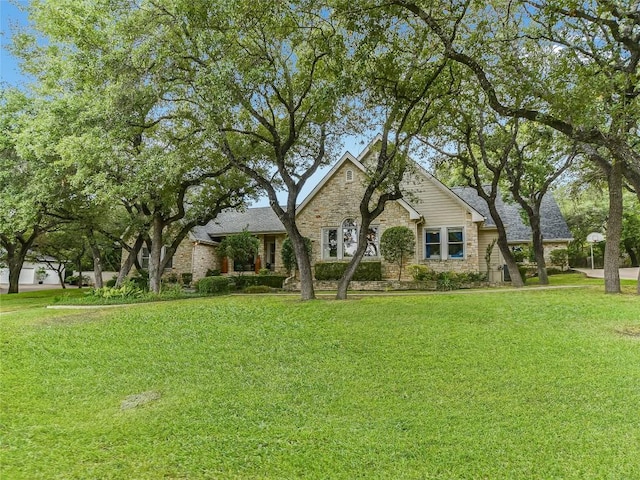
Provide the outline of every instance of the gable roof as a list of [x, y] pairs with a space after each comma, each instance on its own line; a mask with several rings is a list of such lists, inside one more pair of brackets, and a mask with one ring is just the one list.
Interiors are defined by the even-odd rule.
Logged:
[[[550, 192], [543, 197], [541, 205], [541, 227], [544, 241], [569, 241], [573, 239], [572, 235], [564, 218], [552, 194]], [[522, 243], [531, 241], [531, 228], [523, 222], [520, 206], [514, 201], [505, 201], [499, 193], [496, 199], [496, 208], [506, 227], [508, 241], [512, 243]], [[486, 201], [480, 197], [475, 189], [471, 187], [453, 187], [452, 190], [486, 217], [485, 226], [490, 228], [496, 226], [495, 222], [491, 216]]]
[[[352, 163], [356, 168], [365, 173], [366, 173], [366, 169], [363, 164], [350, 153], [348, 150], [322, 179], [297, 208], [297, 212], [301, 212], [315, 196], [315, 195], [319, 193], [332, 176], [347, 162]], [[422, 218], [422, 215], [408, 203], [403, 199], [399, 199], [395, 201], [406, 209], [411, 220], [418, 220]], [[360, 155], [359, 158], [364, 158], [376, 140], [372, 141]]]

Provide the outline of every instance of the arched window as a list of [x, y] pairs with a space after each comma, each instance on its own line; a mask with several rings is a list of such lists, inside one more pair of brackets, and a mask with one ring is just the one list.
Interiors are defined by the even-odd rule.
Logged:
[[346, 182], [352, 182], [354, 177], [353, 170], [349, 169], [347, 171], [346, 169], [345, 178]]
[[342, 225], [343, 247], [343, 257], [352, 257], [355, 253], [358, 246], [358, 232], [357, 225], [354, 219], [348, 218], [343, 221]]

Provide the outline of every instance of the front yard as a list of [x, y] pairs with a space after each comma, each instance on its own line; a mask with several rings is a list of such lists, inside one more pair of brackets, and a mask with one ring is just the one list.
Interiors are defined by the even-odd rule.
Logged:
[[2, 298], [1, 341], [1, 477], [15, 479], [54, 478], [510, 478], [640, 478], [640, 297], [604, 295], [598, 286], [573, 289], [479, 292], [388, 297], [373, 296], [345, 301], [319, 300], [303, 303], [289, 296], [239, 296], [204, 298], [107, 309], [49, 311], [41, 306], [51, 301], [44, 294], [23, 300]]

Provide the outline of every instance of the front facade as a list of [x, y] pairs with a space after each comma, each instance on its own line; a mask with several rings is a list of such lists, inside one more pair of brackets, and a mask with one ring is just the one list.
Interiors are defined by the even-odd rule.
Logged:
[[[495, 282], [502, 281], [503, 262], [498, 247], [494, 248], [488, 265], [485, 258], [488, 245], [498, 236], [495, 224], [488, 214], [486, 204], [470, 189], [449, 189], [416, 164], [403, 181], [405, 199], [388, 202], [383, 213], [374, 221], [367, 233], [367, 248], [362, 261], [382, 261], [383, 278], [392, 279], [398, 277], [397, 266], [385, 263], [380, 254], [380, 239], [385, 229], [397, 226], [406, 226], [415, 234], [416, 244], [415, 255], [406, 263], [425, 265], [435, 271], [472, 272], [489, 272], [489, 280]], [[243, 212], [225, 212], [205, 226], [194, 229], [174, 256], [173, 271], [180, 273], [192, 273], [194, 280], [204, 277], [209, 269], [231, 274], [240, 269], [257, 271], [263, 267], [278, 273], [284, 273], [280, 256], [281, 246], [286, 236], [285, 228], [270, 207], [248, 209]], [[359, 204], [364, 191], [367, 161], [372, 153], [370, 144], [358, 158], [346, 153], [299, 206], [297, 210], [297, 224], [301, 233], [312, 240], [312, 265], [321, 262], [349, 261], [357, 247], [359, 223]], [[242, 232], [245, 228], [260, 240], [260, 248], [256, 258], [240, 264], [218, 258], [215, 247], [225, 236]], [[565, 248], [571, 238], [568, 228], [551, 197], [545, 208], [551, 212], [551, 222], [543, 222], [543, 233], [549, 240], [548, 246]], [[514, 205], [502, 203], [500, 207], [505, 215], [510, 241], [515, 245], [529, 242], [530, 233], [522, 223], [518, 208]], [[410, 271], [403, 269], [403, 279], [410, 279]]]

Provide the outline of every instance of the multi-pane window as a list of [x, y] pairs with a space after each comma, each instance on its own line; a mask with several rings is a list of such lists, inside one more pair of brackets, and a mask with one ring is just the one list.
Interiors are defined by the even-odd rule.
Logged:
[[328, 228], [323, 230], [323, 258], [325, 259], [338, 258], [338, 229], [334, 228]]
[[357, 249], [358, 245], [358, 232], [357, 225], [354, 219], [349, 218], [343, 221], [342, 228], [343, 243], [342, 256], [345, 257], [352, 257], [355, 253]]
[[[358, 240], [359, 230], [356, 221], [352, 218], [348, 218], [342, 222], [341, 228], [324, 228], [322, 232], [322, 258], [327, 260], [334, 259], [347, 259], [353, 257], [358, 247]], [[367, 243], [364, 255], [366, 257], [379, 257], [379, 226], [371, 226], [367, 232]]]
[[378, 226], [373, 226], [368, 229], [367, 236], [367, 246], [365, 251], [364, 256], [369, 257], [379, 257], [379, 243]]
[[441, 259], [441, 234], [440, 229], [430, 229], [426, 231], [425, 254], [425, 258], [430, 259]]
[[464, 259], [464, 231], [463, 227], [449, 227], [447, 228], [439, 228], [425, 229], [425, 259]]
[[[141, 268], [146, 269], [150, 268], [149, 267], [150, 250], [147, 247], [142, 247], [140, 253], [140, 264]], [[166, 264], [164, 268], [172, 268], [173, 257]], [[161, 253], [161, 260], [164, 260], [166, 248], [167, 247], [163, 247]]]
[[146, 247], [142, 247], [141, 251], [140, 260], [140, 264], [141, 268], [146, 269], [148, 269], [149, 265], [149, 261], [150, 253], [148, 248]]
[[460, 259], [464, 258], [464, 245], [463, 230], [460, 226], [455, 228], [447, 228], [448, 246], [448, 257], [454, 259]]

